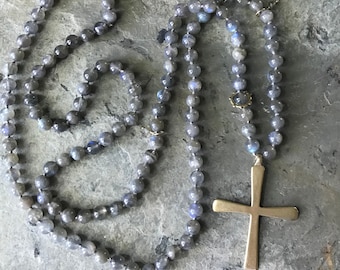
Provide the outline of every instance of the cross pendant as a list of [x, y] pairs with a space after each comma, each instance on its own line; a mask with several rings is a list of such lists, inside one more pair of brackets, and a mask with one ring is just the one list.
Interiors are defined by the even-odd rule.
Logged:
[[251, 170], [251, 206], [241, 204], [223, 200], [215, 200], [213, 203], [213, 212], [230, 212], [245, 213], [250, 215], [250, 222], [248, 236], [247, 248], [245, 258], [244, 268], [247, 270], [258, 270], [258, 245], [259, 223], [260, 216], [263, 216], [273, 218], [278, 218], [288, 220], [295, 220], [298, 218], [299, 212], [296, 207], [263, 207], [260, 205], [263, 180], [265, 168], [262, 165], [262, 161], [261, 157], [257, 157], [256, 161]]

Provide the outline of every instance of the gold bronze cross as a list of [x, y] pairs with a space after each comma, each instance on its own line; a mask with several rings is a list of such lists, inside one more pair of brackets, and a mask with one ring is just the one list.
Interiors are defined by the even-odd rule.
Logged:
[[261, 157], [257, 157], [256, 161], [251, 170], [251, 206], [241, 204], [223, 200], [215, 200], [213, 203], [213, 212], [229, 212], [246, 213], [250, 215], [250, 221], [246, 254], [245, 259], [244, 268], [248, 270], [258, 270], [258, 245], [259, 223], [259, 217], [262, 216], [274, 218], [278, 218], [288, 220], [295, 220], [298, 218], [299, 212], [296, 207], [262, 207], [260, 206], [263, 178], [265, 169], [262, 165], [262, 161]]

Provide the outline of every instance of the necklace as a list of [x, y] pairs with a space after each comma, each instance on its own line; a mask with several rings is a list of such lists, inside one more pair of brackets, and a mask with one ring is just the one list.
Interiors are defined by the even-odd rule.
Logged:
[[[39, 106], [41, 99], [38, 94], [39, 81], [43, 79], [47, 71], [54, 66], [82, 43], [89, 41], [96, 36], [104, 34], [115, 22], [117, 17], [113, 11], [114, 1], [102, 0], [104, 21], [96, 24], [93, 29], [86, 29], [79, 36], [71, 35], [66, 38], [66, 45], [57, 46], [53, 55], [47, 55], [43, 60], [43, 64], [33, 67], [30, 78], [23, 83], [25, 89], [24, 104], [30, 108], [29, 117], [38, 120], [40, 128], [47, 130], [51, 128], [58, 132], [63, 132], [76, 125], [84, 117], [91, 88], [101, 75], [107, 72], [120, 75], [121, 79], [128, 85], [128, 93], [132, 96], [127, 113], [118, 118], [121, 120], [114, 123], [111, 131], [101, 133], [96, 141], [91, 141], [84, 147], [74, 147], [70, 151], [59, 156], [56, 160], [45, 163], [42, 174], [35, 179], [36, 196], [27, 195], [25, 186], [21, 181], [20, 163], [17, 154], [18, 148], [16, 140], [15, 95], [17, 91], [15, 76], [17, 72], [17, 63], [24, 60], [24, 50], [30, 46], [32, 38], [38, 31], [37, 26], [44, 17], [44, 12], [53, 7], [53, 1], [41, 1], [41, 6], [32, 12], [33, 20], [25, 25], [26, 34], [18, 38], [19, 48], [11, 52], [12, 63], [8, 64], [7, 76], [1, 81], [1, 86], [6, 91], [1, 100], [6, 107], [0, 112], [5, 123], [1, 126], [1, 131], [6, 137], [3, 144], [8, 153], [9, 175], [14, 183], [15, 192], [19, 195], [23, 207], [29, 208], [28, 220], [33, 225], [37, 226], [42, 233], [51, 235], [54, 240], [65, 242], [70, 249], [81, 249], [85, 256], [93, 255], [98, 262], [103, 263], [109, 262], [114, 269], [164, 269], [180, 250], [188, 250], [192, 248], [201, 226], [198, 220], [203, 214], [203, 208], [200, 202], [203, 196], [202, 186], [204, 182], [204, 175], [202, 171], [203, 161], [200, 144], [197, 138], [200, 132], [198, 124], [199, 114], [197, 107], [200, 103], [199, 93], [202, 89], [202, 83], [198, 78], [201, 72], [198, 62], [198, 54], [194, 47], [196, 40], [195, 35], [200, 32], [201, 25], [208, 22], [212, 14], [216, 13], [218, 17], [226, 20], [228, 30], [232, 32], [232, 44], [236, 47], [232, 55], [237, 62], [232, 68], [237, 77], [234, 83], [235, 92], [231, 98], [232, 105], [242, 109], [242, 113], [247, 121], [241, 132], [248, 138], [247, 147], [249, 152], [258, 156], [257, 162], [253, 168], [252, 182], [262, 181], [262, 176], [258, 169], [264, 173], [260, 160], [259, 143], [254, 139], [255, 128], [251, 123], [251, 111], [248, 107], [251, 103], [251, 94], [245, 91], [245, 80], [241, 78], [245, 71], [245, 67], [242, 63], [246, 55], [242, 45], [244, 37], [238, 30], [238, 24], [226, 17], [221, 3], [192, 1], [187, 4], [176, 5], [174, 16], [170, 18], [167, 31], [164, 38], [166, 44], [165, 53], [166, 59], [164, 66], [166, 73], [161, 79], [163, 88], [157, 92], [157, 102], [152, 108], [153, 118], [150, 123], [149, 147], [136, 171], [137, 177], [130, 182], [130, 192], [123, 195], [121, 200], [115, 201], [108, 205], [100, 205], [90, 209], [76, 209], [70, 206], [66, 207], [58, 200], [58, 196], [50, 190], [50, 180], [62, 172], [63, 168], [90, 155], [97, 154], [124, 135], [127, 127], [137, 124], [138, 114], [142, 110], [141, 88], [135, 81], [133, 73], [122, 68], [120, 63], [103, 60], [98, 61], [94, 67], [84, 72], [85, 83], [79, 85], [78, 92], [81, 96], [75, 98], [72, 110], [66, 115], [65, 119], [53, 118]], [[188, 63], [187, 72], [190, 78], [188, 85], [189, 94], [186, 100], [188, 110], [185, 116], [188, 123], [186, 129], [189, 140], [187, 147], [190, 156], [189, 163], [191, 170], [190, 179], [193, 185], [189, 192], [190, 205], [188, 210], [190, 219], [186, 226], [185, 233], [181, 236], [178, 244], [169, 246], [165, 252], [152, 263], [141, 265], [118, 254], [112, 254], [104, 247], [95, 244], [64, 228], [68, 224], [73, 222], [86, 223], [94, 219], [99, 220], [114, 216], [129, 208], [137, 206], [137, 199], [144, 189], [144, 183], [150, 172], [150, 166], [154, 166], [163, 145], [164, 127], [163, 118], [166, 114], [166, 105], [170, 99], [175, 83], [175, 73], [177, 69], [178, 53], [177, 44], [179, 40], [187, 50], [184, 59]], [[276, 84], [280, 79], [278, 68], [283, 60], [276, 53], [277, 42], [273, 40], [275, 29], [271, 21], [273, 15], [270, 11], [262, 9], [260, 2], [250, 1], [250, 5], [266, 24], [267, 30], [268, 47], [273, 56], [272, 64], [274, 69], [268, 76], [272, 88], [268, 92], [274, 104], [272, 106], [276, 119], [272, 121], [275, 131], [270, 136], [271, 146], [267, 147], [262, 153], [265, 158], [272, 158], [275, 154], [274, 146], [280, 144], [282, 138], [278, 131], [283, 125], [283, 119], [279, 116], [281, 104], [276, 101], [280, 91]], [[213, 207], [215, 211], [236, 211], [249, 213], [255, 216], [252, 227], [256, 228], [258, 215], [285, 217], [288, 215], [274, 212], [267, 213], [265, 208], [259, 208], [259, 204], [253, 203], [251, 208], [242, 208], [238, 205], [216, 200]], [[257, 257], [253, 252], [258, 241], [252, 239], [249, 243], [250, 257]], [[257, 269], [257, 261], [246, 260], [246, 268]], [[180, 30], [186, 27], [186, 33], [181, 37]], [[289, 216], [292, 220], [298, 216], [294, 207], [295, 214]], [[254, 191], [260, 190], [261, 184]], [[258, 196], [252, 200], [260, 200]], [[198, 20], [191, 21], [192, 17]], [[195, 15], [189, 16], [189, 12]], [[189, 23], [184, 24], [190, 18]]]

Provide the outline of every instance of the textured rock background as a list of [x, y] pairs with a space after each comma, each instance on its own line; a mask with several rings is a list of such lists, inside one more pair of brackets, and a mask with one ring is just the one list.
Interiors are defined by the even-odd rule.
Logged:
[[[263, 206], [297, 205], [302, 213], [298, 222], [286, 222], [262, 218], [260, 233], [260, 270], [340, 269], [340, 180], [338, 168], [340, 152], [340, 122], [339, 118], [340, 102], [339, 14], [340, 2], [311, 0], [307, 2], [283, 1], [275, 9], [285, 60], [284, 100], [286, 108], [285, 142], [279, 150], [279, 157], [267, 167], [266, 182], [264, 187]], [[155, 99], [163, 57], [162, 46], [155, 41], [158, 31], [166, 25], [176, 1], [126, 0], [119, 3], [121, 19], [110, 33], [80, 48], [48, 74], [44, 90], [49, 103], [59, 115], [64, 115], [69, 109], [75, 95], [75, 85], [82, 80], [83, 70], [94, 65], [97, 60], [103, 58], [120, 60], [139, 74], [138, 78], [146, 85], [145, 91], [146, 107], [142, 124], [132, 129], [127, 136], [119, 140], [102, 154], [73, 165], [64, 171], [59, 177], [61, 197], [76, 205], [89, 207], [117, 199], [126, 191], [126, 182], [131, 178], [146, 146], [145, 129], [151, 105]], [[210, 209], [212, 199], [219, 197], [246, 203], [250, 203], [250, 167], [253, 161], [243, 149], [243, 140], [239, 132], [240, 124], [236, 113], [227, 100], [232, 86], [229, 74], [230, 58], [230, 47], [223, 23], [215, 19], [205, 27], [198, 42], [205, 82], [204, 101], [200, 109], [203, 113], [205, 168], [207, 173], [204, 228], [195, 248], [171, 265], [171, 269], [242, 269], [248, 226], [248, 216], [233, 214], [213, 214]], [[75, 227], [76, 231], [99, 241], [119, 252], [129, 254], [137, 261], [154, 261], [156, 252], [169, 243], [175, 243], [184, 231], [184, 226], [188, 218], [186, 193], [189, 186], [187, 160], [183, 117], [186, 92], [183, 82], [177, 89], [171, 104], [172, 108], [168, 118], [168, 134], [167, 147], [151, 178], [147, 193], [143, 196], [142, 205], [117, 218]], [[9, 182], [1, 181], [0, 186], [0, 269], [8, 270], [17, 269], [110, 269], [109, 265], [99, 265], [91, 258], [84, 258], [79, 251], [70, 251], [61, 245], [54, 244], [48, 235], [43, 235], [27, 224], [27, 213], [18, 207], [18, 199], [11, 194]], [[33, 178], [40, 173], [43, 164], [76, 145], [83, 145], [102, 131], [109, 129], [115, 113], [124, 112], [127, 98], [125, 88], [119, 81], [107, 75], [99, 82], [100, 90], [87, 118], [87, 125], [82, 125], [60, 135], [38, 130], [36, 122], [26, 119], [23, 141], [26, 149], [26, 164], [28, 176]], [[52, 51], [55, 46], [62, 43], [68, 34], [79, 33], [83, 28], [92, 26], [99, 19], [100, 1], [78, 1], [60, 1], [52, 12], [28, 59], [27, 70], [40, 61], [41, 56]], [[248, 10], [235, 12], [247, 32], [249, 52], [249, 80], [259, 105], [266, 100], [262, 90], [265, 84], [266, 60], [262, 47], [261, 24]], [[0, 59], [5, 59], [22, 27], [36, 1], [0, 0]], [[5, 169], [1, 164], [0, 175], [4, 179]], [[266, 116], [265, 111], [259, 106], [260, 114]]]

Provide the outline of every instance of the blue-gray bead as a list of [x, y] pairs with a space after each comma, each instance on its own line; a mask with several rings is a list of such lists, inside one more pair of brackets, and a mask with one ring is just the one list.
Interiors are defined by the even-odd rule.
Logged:
[[121, 255], [117, 254], [118, 255], [114, 255], [111, 259], [111, 266], [113, 270], [125, 270], [125, 266], [124, 265], [126, 262], [125, 258]]
[[86, 110], [87, 106], [87, 100], [82, 97], [78, 97], [74, 99], [73, 104], [73, 108], [77, 111], [84, 112]]
[[109, 253], [107, 249], [103, 248], [98, 248], [95, 253], [94, 255], [95, 259], [95, 261], [102, 264], [106, 263], [109, 259]]
[[45, 176], [47, 177], [51, 177], [56, 175], [58, 173], [59, 169], [59, 167], [57, 163], [53, 161], [48, 161], [50, 162], [45, 163], [43, 167], [43, 171]]
[[278, 55], [274, 54], [276, 55], [272, 55], [268, 62], [269, 66], [273, 68], [277, 68], [281, 66], [283, 64], [283, 60], [282, 56]]
[[198, 187], [202, 186], [204, 182], [205, 178], [203, 172], [201, 171], [193, 171], [190, 175], [190, 179], [193, 184], [194, 185]]
[[45, 110], [42, 108], [38, 106], [34, 106], [36, 107], [30, 107], [28, 117], [29, 115], [29, 118], [37, 120], [41, 118], [45, 113]]
[[35, 180], [35, 185], [37, 189], [42, 189], [40, 190], [46, 189], [50, 187], [50, 181], [46, 176], [42, 175], [38, 176]]
[[277, 130], [281, 129], [285, 124], [285, 122], [284, 118], [281, 117], [277, 115], [275, 116], [271, 119], [271, 124], [274, 129]]
[[78, 161], [82, 159], [85, 155], [85, 149], [83, 147], [77, 146], [75, 147], [73, 147], [70, 151], [70, 155], [73, 160]]
[[4, 123], [1, 127], [1, 131], [4, 136], [12, 136], [16, 131], [16, 127], [13, 123], [7, 122], [8, 123]]
[[123, 122], [117, 122], [112, 125], [112, 127], [113, 135], [119, 137], [125, 134], [126, 130], [126, 127]]
[[203, 5], [203, 9], [206, 13], [210, 13], [211, 14], [215, 12], [217, 7], [216, 3], [213, 1], [207, 1], [206, 2], [205, 1]]
[[187, 144], [187, 149], [189, 152], [194, 154], [195, 153], [196, 153], [200, 151], [202, 147], [200, 142], [195, 140], [190, 140]]
[[37, 194], [37, 198], [36, 199], [39, 204], [44, 205], [50, 203], [52, 199], [52, 195], [50, 191], [42, 191]]
[[201, 26], [199, 22], [195, 22], [195, 21], [193, 22], [189, 22], [187, 25], [187, 32], [191, 34], [198, 34], [200, 32], [201, 28]]
[[175, 78], [169, 74], [167, 74], [161, 77], [161, 84], [166, 87], [169, 88], [174, 86], [175, 84]]
[[249, 153], [254, 154], [259, 150], [260, 146], [259, 142], [257, 140], [251, 139], [246, 142], [246, 148]]
[[39, 27], [37, 23], [33, 21], [29, 21], [25, 23], [24, 28], [24, 32], [29, 35], [34, 35], [38, 33], [39, 29]]
[[280, 113], [283, 109], [283, 105], [280, 101], [276, 100], [273, 100], [270, 104], [270, 109], [275, 113]]
[[115, 12], [111, 10], [102, 10], [101, 13], [102, 17], [106, 23], [112, 24], [116, 22], [117, 18], [117, 16], [116, 12]]
[[270, 24], [266, 24], [263, 31], [263, 34], [266, 39], [270, 39], [277, 35], [277, 27], [274, 25]]
[[198, 58], [198, 52], [196, 50], [192, 49], [188, 51], [184, 56], [184, 60], [187, 62], [193, 62], [197, 60]]
[[192, 203], [191, 205], [190, 203], [189, 210], [189, 215], [192, 219], [196, 219], [200, 218], [203, 213], [203, 206], [202, 208], [201, 204], [197, 203]]
[[175, 6], [175, 16], [182, 17], [186, 17], [188, 15], [189, 11], [187, 5], [183, 3], [181, 3], [176, 5]]
[[158, 155], [156, 151], [153, 150], [155, 149], [153, 149], [145, 151], [143, 158], [144, 162], [148, 163], [146, 164], [151, 164], [155, 163], [158, 159]]
[[136, 194], [141, 193], [144, 189], [145, 185], [143, 179], [137, 178], [139, 179], [133, 179], [130, 183], [130, 188], [131, 192]]
[[37, 90], [39, 87], [39, 82], [36, 80], [32, 78], [30, 78], [26, 80], [23, 83], [23, 85], [28, 92], [31, 91]]
[[168, 45], [164, 50], [164, 55], [168, 58], [173, 58], [177, 56], [178, 54], [178, 50], [177, 48], [170, 45]]
[[105, 219], [108, 213], [108, 208], [107, 210], [106, 206], [98, 206], [93, 209], [93, 217], [98, 220], [102, 220]]
[[195, 64], [190, 64], [188, 67], [187, 72], [188, 76], [193, 77], [198, 77], [201, 73], [201, 67]]
[[123, 203], [120, 201], [116, 201], [118, 202], [113, 202], [109, 207], [109, 211], [110, 215], [114, 217], [120, 214], [123, 208]]
[[14, 138], [8, 137], [10, 138], [5, 138], [2, 142], [2, 143], [4, 150], [10, 152], [17, 148], [17, 142]]
[[193, 236], [199, 234], [199, 233], [201, 229], [201, 227], [200, 223], [196, 220], [191, 220], [187, 223], [186, 227], [186, 231], [189, 235]]
[[24, 97], [24, 104], [27, 106], [34, 106], [38, 105], [40, 100], [39, 99], [39, 95], [33, 94], [26, 94]]
[[108, 61], [104, 60], [98, 60], [95, 65], [96, 70], [100, 72], [101, 73], [105, 73], [109, 71], [110, 69], [110, 65]]
[[68, 208], [64, 210], [60, 213], [61, 220], [65, 223], [68, 223], [73, 222], [76, 216], [76, 212], [75, 210], [71, 208]]
[[19, 48], [25, 49], [29, 47], [30, 47], [30, 46], [32, 42], [32, 40], [30, 36], [23, 34], [24, 35], [19, 35], [16, 41], [17, 44]]
[[[157, 103], [152, 106], [152, 114], [157, 117], [161, 117], [165, 115], [166, 113], [166, 107], [165, 105], [160, 103]], [[158, 98], [158, 94], [157, 92], [157, 96]]]
[[79, 111], [69, 111], [66, 115], [65, 119], [66, 119], [67, 124], [71, 125], [75, 125], [78, 124], [81, 119], [81, 115]]
[[51, 233], [52, 238], [54, 242], [58, 242], [61, 243], [65, 241], [67, 236], [67, 231], [63, 228], [59, 226], [58, 226], [56, 227], [55, 227], [53, 231]]
[[233, 87], [236, 91], [240, 91], [245, 90], [245, 89], [247, 85], [247, 81], [245, 79], [241, 78], [236, 78], [233, 83]]
[[188, 122], [192, 122], [193, 123], [198, 121], [199, 120], [199, 116], [200, 116], [198, 111], [194, 109], [189, 109], [191, 110], [187, 111], [186, 116], [185, 114], [186, 119]]
[[0, 100], [1, 104], [5, 106], [5, 107], [15, 104], [16, 98], [16, 96], [14, 94], [10, 93], [4, 93], [0, 96]]
[[133, 262], [129, 262], [126, 266], [126, 269], [124, 270], [138, 270], [142, 269], [140, 267], [137, 263]]
[[38, 119], [38, 125], [40, 129], [45, 130], [49, 130], [52, 126], [52, 120], [46, 115]]
[[190, 0], [188, 4], [188, 8], [191, 13], [198, 13], [201, 9], [201, 2], [198, 0]]
[[162, 270], [166, 269], [167, 265], [168, 267], [169, 262], [168, 257], [164, 255], [159, 257], [158, 257], [155, 262], [155, 269], [158, 270]]
[[106, 9], [110, 9], [109, 10], [114, 8], [115, 4], [115, 0], [103, 0], [101, 1], [102, 3], [102, 7]]
[[276, 131], [272, 131], [274, 132], [269, 133], [268, 138], [269, 138], [269, 142], [273, 145], [279, 145], [281, 144], [283, 139], [282, 134]]
[[72, 250], [74, 250], [80, 248], [81, 243], [81, 239], [79, 235], [75, 234], [71, 234], [70, 236], [69, 234], [66, 240], [66, 247]]
[[75, 35], [71, 35], [67, 36], [67, 37], [65, 41], [66, 44], [69, 48], [74, 49], [80, 46], [82, 41], [80, 37]]
[[211, 16], [211, 14], [201, 11], [197, 13], [197, 18], [200, 23], [206, 23], [210, 20]]
[[44, 9], [40, 8], [35, 8], [31, 11], [31, 15], [32, 19], [38, 23], [42, 22], [45, 18], [45, 13]]
[[268, 145], [263, 148], [262, 154], [265, 159], [270, 160], [274, 159], [276, 156], [276, 151], [274, 147]]
[[14, 90], [15, 90], [15, 89], [17, 85], [16, 81], [14, 79], [10, 78], [3, 78], [0, 83], [0, 88], [1, 88], [6, 91], [8, 92]]
[[189, 250], [193, 248], [194, 244], [193, 238], [189, 235], [184, 234], [180, 239], [180, 247], [184, 250]]
[[198, 125], [191, 123], [189, 123], [186, 127], [186, 133], [189, 137], [194, 138], [198, 136], [200, 132], [200, 129]]
[[36, 225], [43, 217], [43, 211], [41, 209], [37, 208], [33, 208], [28, 211], [28, 222], [33, 225]]
[[48, 9], [47, 10], [52, 8], [54, 4], [54, 0], [40, 0], [40, 6], [46, 8], [44, 9]]
[[279, 97], [281, 93], [281, 90], [279, 86], [275, 85], [270, 85], [267, 89], [268, 93], [267, 91], [267, 96], [271, 99], [275, 99]]
[[250, 123], [246, 123], [246, 124], [242, 126], [241, 130], [242, 134], [246, 137], [250, 137], [255, 135], [256, 131], [256, 127], [252, 124]]
[[138, 177], [148, 177], [150, 174], [150, 166], [147, 164], [141, 163], [137, 165], [136, 173]]
[[156, 150], [161, 148], [164, 144], [164, 140], [162, 136], [157, 135], [153, 135], [151, 136], [150, 137], [149, 142], [149, 146], [152, 150]]
[[184, 47], [188, 48], [192, 48], [195, 44], [196, 43], [196, 39], [193, 35], [189, 34], [185, 34], [182, 39], [182, 43], [184, 46]]
[[69, 129], [69, 125], [67, 121], [64, 119], [55, 119], [53, 122], [53, 129], [57, 132], [59, 133], [64, 132]]
[[150, 121], [150, 130], [153, 132], [158, 133], [164, 130], [164, 122], [162, 120], [155, 118]]
[[95, 32], [93, 30], [89, 29], [85, 29], [81, 32], [80, 36], [83, 41], [84, 42], [88, 42], [94, 39], [95, 35]]
[[191, 107], [195, 107], [199, 105], [200, 103], [200, 97], [196, 95], [188, 95], [186, 99], [186, 102], [187, 106]]
[[122, 200], [123, 204], [124, 207], [129, 208], [133, 207], [137, 205], [137, 198], [136, 194], [131, 193], [127, 193], [123, 196]]
[[165, 34], [164, 39], [165, 43], [169, 45], [176, 43], [178, 40], [178, 35], [177, 33], [172, 31], [169, 31]]
[[201, 91], [202, 87], [202, 82], [200, 80], [196, 79], [193, 79], [188, 82], [188, 87], [189, 91], [191, 91], [193, 93], [199, 93], [197, 92]]
[[273, 84], [281, 82], [282, 78], [282, 73], [280, 71], [273, 69], [275, 70], [270, 70], [267, 75], [267, 78], [269, 82]]
[[87, 144], [86, 148], [86, 152], [89, 154], [94, 155], [100, 153], [103, 148], [103, 146], [97, 142], [95, 141], [91, 141]]
[[98, 71], [95, 69], [90, 68], [85, 70], [83, 75], [85, 80], [89, 82], [90, 83], [91, 83], [95, 82], [98, 78]]
[[44, 66], [42, 65], [37, 65], [32, 68], [32, 77], [35, 79], [39, 80], [43, 79], [46, 74], [46, 70]]
[[227, 20], [226, 23], [226, 27], [229, 32], [233, 33], [237, 31], [239, 27], [239, 22], [237, 21], [231, 20]]
[[83, 255], [89, 257], [87, 256], [91, 256], [95, 254], [96, 249], [96, 245], [91, 241], [83, 241], [81, 244], [81, 250]]
[[238, 47], [242, 45], [245, 41], [245, 36], [242, 34], [238, 32], [234, 32], [231, 36], [231, 43], [234, 47]]
[[47, 218], [45, 218], [41, 220], [39, 224], [38, 222], [38, 227], [41, 233], [43, 234], [47, 234], [53, 231], [54, 227], [54, 225], [53, 221]]
[[77, 217], [76, 215], [76, 220], [81, 223], [84, 224], [85, 224], [91, 221], [93, 216], [91, 211], [87, 209], [83, 209], [79, 211]]
[[56, 60], [54, 55], [48, 54], [46, 55], [42, 58], [42, 62], [45, 67], [48, 68], [54, 67], [56, 64]]
[[143, 107], [143, 101], [139, 99], [139, 97], [137, 96], [135, 97], [133, 97], [128, 103], [128, 109], [132, 112], [137, 113], [141, 111]]
[[273, 19], [274, 15], [273, 17], [273, 12], [270, 10], [263, 10], [260, 15], [260, 18], [263, 23], [270, 23]]
[[68, 47], [64, 45], [59, 45], [55, 48], [54, 52], [55, 56], [60, 59], [65, 59], [69, 54]]
[[103, 146], [105, 147], [111, 145], [113, 141], [113, 138], [112, 133], [108, 132], [104, 132], [100, 134], [98, 138], [98, 142]]
[[249, 4], [250, 7], [253, 11], [258, 12], [262, 9], [263, 9], [263, 4], [261, 0], [252, 0], [254, 1], [250, 1]]
[[190, 189], [188, 193], [188, 197], [190, 201], [196, 202], [200, 201], [203, 197], [203, 193], [202, 189], [197, 187], [194, 187]]
[[277, 40], [273, 39], [270, 39], [266, 41], [265, 46], [265, 50], [270, 53], [274, 54], [279, 48], [279, 42]]
[[182, 25], [182, 19], [176, 16], [174, 16], [170, 18], [168, 22], [168, 29], [175, 29], [173, 30], [179, 29]]
[[71, 157], [66, 153], [64, 153], [59, 156], [58, 156], [56, 160], [57, 164], [61, 167], [65, 167], [69, 165], [70, 165], [71, 161]]
[[108, 24], [105, 22], [97, 22], [94, 26], [94, 32], [99, 36], [104, 34], [108, 32], [109, 28]]
[[52, 201], [47, 204], [47, 210], [50, 215], [54, 216], [59, 215], [62, 209], [61, 203], [58, 201]]

